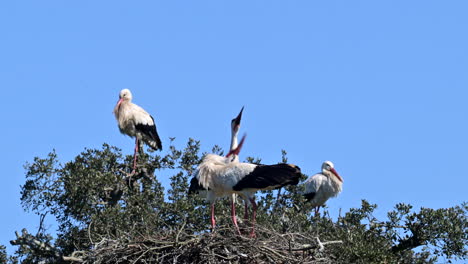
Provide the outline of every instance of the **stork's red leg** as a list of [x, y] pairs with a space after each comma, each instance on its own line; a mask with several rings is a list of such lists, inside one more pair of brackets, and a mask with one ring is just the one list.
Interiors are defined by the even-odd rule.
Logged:
[[215, 219], [214, 213], [215, 211], [214, 203], [212, 203], [211, 206], [211, 223], [212, 231], [213, 233], [216, 224]]
[[237, 223], [235, 208], [235, 202], [234, 197], [232, 197], [231, 206], [231, 211], [232, 215], [231, 213], [232, 220], [239, 235], [241, 235], [240, 230]]
[[256, 237], [255, 232], [255, 221], [256, 217], [257, 205], [255, 201], [255, 199], [254, 197], [249, 199], [252, 205], [252, 230], [250, 234], [250, 237]]
[[135, 144], [134, 155], [133, 168], [133, 172], [137, 171], [136, 170], [137, 161], [138, 145], [138, 138], [136, 138]]
[[244, 212], [244, 219], [246, 223], [248, 219], [248, 203], [245, 199], [244, 203], [245, 207]]

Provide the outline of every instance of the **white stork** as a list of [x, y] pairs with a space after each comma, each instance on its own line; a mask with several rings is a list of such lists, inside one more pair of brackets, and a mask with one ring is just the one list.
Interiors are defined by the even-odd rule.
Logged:
[[314, 175], [310, 177], [304, 182], [305, 190], [303, 195], [315, 208], [315, 214], [317, 215], [319, 211], [320, 206], [323, 206], [328, 199], [332, 197], [336, 197], [342, 190], [342, 186], [343, 180], [334, 168], [334, 164], [330, 161], [325, 161], [322, 165], [322, 172]]
[[136, 170], [137, 153], [140, 151], [144, 151], [142, 141], [155, 150], [162, 150], [162, 144], [157, 132], [153, 117], [149, 114], [141, 107], [131, 102], [132, 100], [132, 95], [129, 89], [122, 89], [119, 94], [119, 99], [113, 111], [118, 122], [118, 126], [121, 133], [136, 138], [135, 143], [133, 170]]
[[[259, 190], [273, 190], [288, 185], [297, 185], [301, 176], [301, 172], [298, 166], [291, 164], [261, 165], [247, 163], [233, 162], [231, 159], [212, 154], [207, 154], [198, 168], [198, 172], [196, 177], [200, 186], [209, 190], [208, 196], [222, 197], [233, 193], [241, 196], [245, 200], [249, 200], [253, 207], [252, 220], [252, 229], [250, 236], [255, 238], [255, 222], [257, 206], [255, 199], [255, 192]], [[237, 154], [240, 152], [245, 136], [244, 136], [240, 144], [232, 153]]]
[[[238, 134], [240, 127], [241, 120], [244, 107], [243, 106], [240, 112], [237, 117], [231, 120], [231, 139], [230, 150], [226, 157], [217, 156], [221, 162], [229, 163], [230, 162], [238, 162], [238, 155], [240, 150], [238, 142]], [[199, 193], [204, 192], [208, 201], [210, 202], [211, 206], [211, 225], [213, 230], [215, 226], [214, 209], [214, 205], [217, 199], [223, 197], [218, 195], [212, 191], [204, 188], [203, 186], [199, 184], [196, 174], [192, 179], [189, 189], [189, 193], [197, 192]], [[239, 234], [240, 232], [237, 222], [235, 210], [235, 194], [231, 194], [231, 214], [232, 220]], [[241, 142], [242, 146], [244, 138]]]

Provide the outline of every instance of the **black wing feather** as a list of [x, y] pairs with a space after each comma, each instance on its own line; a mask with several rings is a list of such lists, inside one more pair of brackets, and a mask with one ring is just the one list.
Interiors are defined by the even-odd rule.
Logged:
[[200, 184], [198, 179], [196, 178], [198, 177], [193, 177], [190, 183], [190, 185], [189, 189], [188, 194], [194, 193], [198, 193], [200, 191], [207, 190]]
[[[155, 150], [162, 150], [162, 145], [161, 141], [157, 132], [157, 129], [155, 124], [154, 119], [151, 115], [150, 117], [151, 117], [153, 121], [153, 125], [136, 124], [135, 127], [138, 131], [141, 131], [144, 136], [143, 140], [144, 140], [146, 144]], [[155, 143], [153, 143], [149, 141], [153, 141]]]
[[313, 198], [314, 200], [314, 198], [316, 194], [316, 192], [313, 192], [309, 193], [303, 194], [304, 198], [308, 201], [311, 201]]
[[258, 165], [251, 173], [247, 175], [238, 182], [233, 188], [234, 191], [240, 191], [244, 189], [276, 189], [288, 185], [297, 185], [302, 174], [299, 167], [295, 165], [291, 164], [278, 164], [274, 165]]

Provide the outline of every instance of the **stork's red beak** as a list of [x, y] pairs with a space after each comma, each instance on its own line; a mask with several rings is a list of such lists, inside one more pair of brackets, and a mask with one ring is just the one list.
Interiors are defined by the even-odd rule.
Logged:
[[246, 136], [246, 134], [244, 134], [238, 146], [238, 147], [233, 150], [232, 150], [225, 156], [228, 157], [232, 155], [239, 155], [241, 149], [244, 143]]
[[343, 180], [339, 174], [338, 174], [334, 168], [331, 168], [330, 171], [334, 174], [335, 174], [336, 177], [342, 182], [343, 182]]
[[117, 101], [116, 108], [118, 109], [123, 100], [123, 98], [119, 98], [118, 103]]

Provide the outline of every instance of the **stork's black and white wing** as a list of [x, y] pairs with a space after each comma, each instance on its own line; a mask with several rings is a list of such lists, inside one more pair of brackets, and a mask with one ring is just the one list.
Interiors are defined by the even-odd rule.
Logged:
[[261, 190], [276, 189], [288, 185], [297, 185], [302, 174], [299, 167], [295, 165], [289, 164], [278, 164], [274, 165], [259, 165], [255, 167], [255, 169], [245, 176], [233, 186], [233, 191], [241, 191], [247, 189], [256, 189]]
[[327, 177], [324, 175], [320, 173], [318, 173], [308, 178], [304, 183], [305, 187], [305, 192], [304, 190], [303, 196], [309, 201], [313, 200], [315, 198], [316, 194], [320, 189], [323, 184], [327, 181]]
[[143, 141], [149, 146], [155, 150], [162, 150], [162, 144], [158, 134], [154, 119], [151, 115], [147, 113], [144, 109], [137, 105], [133, 104], [133, 111], [134, 115], [133, 118], [135, 126], [136, 131], [140, 134]]
[[201, 194], [199, 193], [204, 192], [208, 191], [200, 182], [198, 178], [198, 171], [196, 171], [194, 177], [191, 179], [189, 189], [188, 194], [196, 193]]

